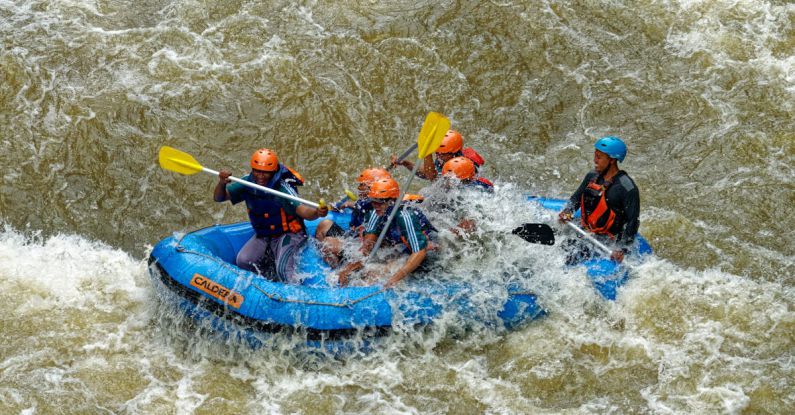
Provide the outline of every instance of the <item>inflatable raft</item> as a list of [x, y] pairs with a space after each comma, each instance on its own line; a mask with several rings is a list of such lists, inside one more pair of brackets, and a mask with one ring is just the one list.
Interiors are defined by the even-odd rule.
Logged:
[[[408, 327], [428, 325], [447, 312], [455, 312], [464, 319], [509, 329], [546, 314], [537, 301], [536, 295], [526, 289], [510, 285], [501, 288], [492, 301], [487, 303], [491, 310], [483, 312], [482, 291], [464, 282], [447, 282], [421, 275], [406, 279], [397, 290], [385, 290], [378, 286], [354, 287], [338, 287], [325, 281], [329, 271], [322, 260], [312, 238], [300, 255], [298, 270], [305, 278], [300, 286], [271, 281], [234, 265], [237, 253], [254, 232], [248, 222], [227, 225], [216, 225], [189, 233], [165, 238], [154, 247], [149, 258], [151, 276], [162, 299], [175, 304], [193, 318], [207, 321], [213, 327], [224, 331], [230, 321], [256, 332], [278, 332], [297, 329], [306, 334], [308, 341], [333, 341], [364, 333], [377, 334], [388, 332], [393, 325]], [[583, 263], [597, 290], [607, 299], [615, 299], [617, 288], [628, 279], [627, 271], [614, 262], [604, 259], [593, 259]], [[564, 200], [528, 198], [546, 208], [556, 211], [562, 207]], [[636, 252], [640, 256], [650, 253], [651, 249], [643, 238], [639, 237]], [[345, 226], [351, 215], [331, 211], [330, 218]], [[307, 232], [312, 236], [319, 221], [307, 222]], [[480, 303], [474, 305], [475, 297]]]

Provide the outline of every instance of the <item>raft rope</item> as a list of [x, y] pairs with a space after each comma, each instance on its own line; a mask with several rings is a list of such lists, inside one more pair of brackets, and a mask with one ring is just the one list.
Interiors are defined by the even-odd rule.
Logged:
[[[277, 302], [327, 306], [345, 308], [351, 308], [358, 303], [387, 291], [388, 290], [384, 288], [355, 299], [348, 299], [341, 303], [322, 302], [305, 300], [284, 298], [273, 294], [266, 291], [256, 284], [252, 283], [254, 287], [271, 300]], [[247, 277], [238, 268], [214, 256], [199, 252], [190, 250], [180, 245], [181, 241], [187, 234], [177, 240], [175, 250], [181, 253], [186, 253], [196, 255], [213, 261], [221, 265], [237, 275], [239, 277]]]
[[270, 299], [281, 302], [290, 303], [295, 303], [315, 305], [352, 308], [356, 304], [369, 298], [382, 293], [386, 291], [386, 289], [381, 289], [354, 300], [347, 300], [342, 303], [332, 303], [311, 301], [299, 300], [285, 299], [273, 295], [267, 292], [255, 284], [251, 284], [259, 291]]

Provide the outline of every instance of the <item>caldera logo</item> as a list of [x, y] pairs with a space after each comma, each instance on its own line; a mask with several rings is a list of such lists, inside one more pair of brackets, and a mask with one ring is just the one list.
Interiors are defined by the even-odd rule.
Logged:
[[196, 273], [192, 278], [190, 285], [223, 302], [237, 309], [239, 309], [245, 298], [240, 294], [235, 292], [213, 281], [206, 277]]

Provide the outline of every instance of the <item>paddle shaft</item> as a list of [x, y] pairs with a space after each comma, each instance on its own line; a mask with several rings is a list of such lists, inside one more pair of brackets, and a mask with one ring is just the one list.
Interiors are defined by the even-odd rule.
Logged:
[[404, 187], [402, 187], [398, 198], [389, 216], [385, 225], [380, 234], [367, 259], [368, 260], [372, 259], [379, 248], [385, 236], [389, 229], [389, 227], [397, 213], [402, 201], [405, 194], [406, 189], [408, 189], [418, 168], [418, 166], [422, 163], [418, 162], [415, 164], [411, 174]]
[[415, 143], [397, 158], [395, 164], [390, 163], [390, 165], [385, 169], [388, 171], [392, 170], [396, 165], [402, 161], [407, 157], [418, 147], [418, 143]]
[[[233, 176], [229, 176], [229, 181], [230, 180], [243, 185], [272, 194], [276, 196], [295, 201], [312, 207], [319, 208], [319, 204], [285, 193], [243, 180]], [[218, 176], [219, 172], [202, 166], [202, 171]]]
[[589, 233], [584, 230], [570, 221], [566, 222], [566, 226], [567, 225], [589, 241], [595, 246], [600, 249], [603, 253], [609, 257], [612, 253], [612, 250], [602, 243], [596, 239]]

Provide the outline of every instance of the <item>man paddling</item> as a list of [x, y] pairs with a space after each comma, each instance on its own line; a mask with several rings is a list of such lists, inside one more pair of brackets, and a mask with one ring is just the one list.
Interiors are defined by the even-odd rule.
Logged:
[[349, 200], [342, 204], [339, 208], [348, 208], [352, 209], [348, 230], [344, 229], [330, 219], [325, 219], [319, 223], [314, 236], [321, 244], [321, 251], [324, 261], [333, 268], [338, 267], [343, 257], [344, 244], [341, 238], [346, 237], [362, 236], [364, 228], [364, 219], [373, 208], [369, 196], [370, 186], [377, 180], [384, 178], [392, 178], [391, 174], [384, 168], [367, 168], [356, 178], [359, 199], [354, 202]]
[[[431, 233], [435, 231], [430, 222], [424, 223], [418, 211], [408, 206], [400, 206], [395, 220], [389, 226], [385, 240], [388, 245], [404, 245], [404, 252], [408, 257], [401, 267], [388, 278], [384, 284], [384, 288], [390, 288], [417, 269], [426, 258], [428, 250], [431, 244]], [[387, 218], [392, 210], [400, 193], [398, 182], [390, 177], [377, 180], [371, 184], [368, 195], [371, 201], [373, 209], [369, 212], [364, 222], [365, 226], [361, 252], [365, 255], [369, 255], [375, 244], [382, 229], [386, 226]], [[339, 272], [339, 282], [342, 287], [348, 285], [350, 274], [364, 267], [363, 261], [356, 261], [349, 264]]]
[[[239, 252], [235, 261], [238, 267], [256, 272], [262, 272], [263, 262], [267, 255], [274, 259], [277, 279], [283, 282], [298, 283], [294, 279], [296, 260], [296, 255], [307, 239], [304, 220], [313, 220], [327, 215], [329, 209], [325, 206], [312, 207], [236, 183], [229, 184], [230, 171], [223, 169], [218, 173], [219, 181], [214, 190], [214, 201], [219, 202], [230, 200], [233, 205], [245, 200], [248, 210], [248, 215], [255, 233]], [[256, 151], [250, 160], [251, 173], [241, 179], [297, 197], [296, 186], [303, 185], [303, 179], [295, 172], [280, 163], [274, 151], [262, 148]]]
[[[475, 163], [468, 158], [462, 156], [450, 159], [443, 166], [442, 171], [443, 181], [442, 186], [444, 190], [434, 202], [428, 207], [445, 215], [454, 215], [457, 225], [449, 230], [459, 236], [463, 233], [471, 233], [476, 229], [475, 221], [471, 218], [470, 205], [461, 203], [472, 197], [481, 197], [494, 192], [493, 183], [487, 179], [477, 176]], [[468, 191], [475, 190], [474, 194]]]
[[[559, 221], [564, 222], [572, 220], [574, 210], [580, 209], [582, 228], [606, 239], [612, 240], [618, 248], [611, 252], [611, 259], [621, 262], [632, 246], [639, 227], [639, 218], [640, 204], [639, 191], [635, 183], [626, 172], [618, 168], [618, 163], [623, 161], [627, 152], [626, 144], [618, 137], [607, 136], [596, 141], [594, 155], [594, 170], [587, 174], [564, 208], [559, 214]], [[563, 247], [569, 251], [567, 263], [574, 264], [593, 255], [589, 244], [574, 240]]]

